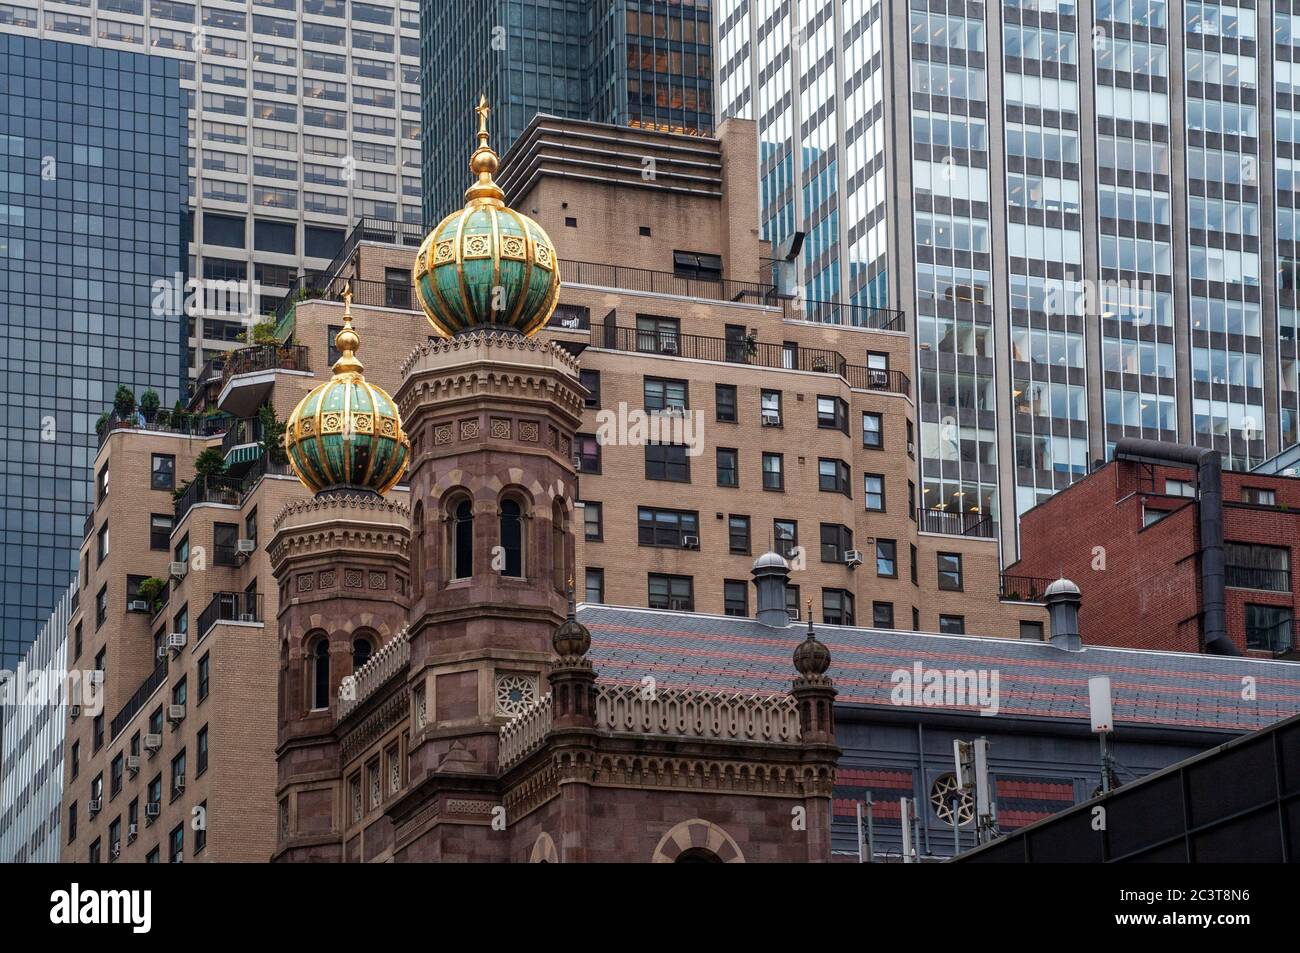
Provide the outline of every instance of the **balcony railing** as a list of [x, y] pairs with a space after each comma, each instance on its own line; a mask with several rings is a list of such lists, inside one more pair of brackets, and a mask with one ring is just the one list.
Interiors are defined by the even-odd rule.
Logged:
[[174, 525], [178, 525], [192, 507], [200, 503], [216, 503], [239, 506], [265, 475], [286, 474], [290, 472], [287, 464], [273, 462], [264, 455], [258, 458], [241, 476], [221, 476], [194, 479], [176, 502], [174, 507], [175, 521]]
[[233, 375], [262, 371], [279, 369], [308, 371], [308, 347], [300, 345], [266, 344], [242, 348], [231, 352], [224, 366], [223, 381], [228, 381]]
[[263, 622], [262, 603], [262, 594], [254, 592], [216, 592], [207, 607], [199, 617], [195, 631], [195, 642], [204, 639], [214, 626], [220, 622]]
[[999, 599], [1011, 601], [1042, 602], [1045, 589], [1057, 580], [1050, 577], [1038, 577], [1001, 574], [1000, 579]]
[[153, 671], [145, 679], [110, 723], [110, 740], [117, 738], [122, 731], [149, 698], [166, 679], [168, 667], [166, 659], [159, 661]]
[[354, 674], [345, 678], [339, 688], [338, 720], [342, 720], [408, 665], [410, 657], [410, 646], [408, 632], [404, 630], [387, 642]]
[[1263, 568], [1229, 564], [1226, 568], [1226, 586], [1259, 590], [1291, 592], [1290, 572], [1283, 569]]
[[221, 449], [223, 457], [229, 454], [235, 448], [242, 445], [261, 443], [264, 431], [260, 417], [231, 420], [224, 436]]
[[[847, 326], [904, 332], [908, 329], [903, 311], [836, 302], [801, 299], [779, 295], [773, 283], [690, 276], [629, 266], [563, 259], [558, 262], [563, 283], [728, 302], [764, 304], [781, 308], [787, 319], [842, 324]], [[418, 248], [426, 234], [425, 228], [411, 223], [360, 217], [330, 264], [320, 272], [297, 277], [274, 313], [278, 333], [289, 328], [286, 320], [298, 301], [321, 297], [337, 298], [342, 289], [342, 274], [360, 242], [370, 241]], [[357, 293], [357, 304], [390, 307], [413, 307], [416, 299], [411, 294], [408, 304], [396, 303], [407, 299], [397, 286], [373, 281], [392, 304], [384, 304], [379, 300], [365, 300]], [[353, 280], [353, 289], [356, 294], [362, 281]]]
[[225, 432], [229, 425], [230, 419], [228, 415], [173, 414], [160, 412], [148, 417], [138, 414], [122, 418], [114, 412], [105, 422], [98, 434], [98, 447], [102, 446], [112, 432], [124, 429], [143, 429], [157, 432], [196, 436], [214, 436]]
[[200, 503], [218, 503], [230, 505], [239, 505], [242, 487], [242, 478], [215, 476], [213, 477], [196, 477], [177, 500], [174, 507], [175, 523], [178, 525], [192, 507]]
[[898, 370], [885, 370], [855, 365], [845, 365], [844, 375], [852, 388], [862, 390], [876, 390], [905, 395], [910, 395], [910, 381], [907, 375]]
[[995, 527], [991, 515], [983, 513], [942, 510], [930, 508], [919, 508], [918, 513], [919, 529], [924, 532], [948, 535], [987, 538], [991, 539], [995, 537]]
[[92, 509], [86, 516], [83, 526], [83, 540], [88, 537], [94, 527], [95, 519], [95, 510], [92, 504]]

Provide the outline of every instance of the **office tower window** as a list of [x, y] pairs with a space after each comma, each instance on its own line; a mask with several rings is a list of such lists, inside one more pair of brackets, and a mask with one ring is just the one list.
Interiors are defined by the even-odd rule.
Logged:
[[716, 419], [721, 422], [737, 422], [737, 390], [735, 386], [718, 384], [715, 388], [715, 411]]
[[764, 490], [779, 491], [784, 490], [783, 455], [778, 453], [762, 453], [762, 477]]
[[724, 487], [738, 487], [739, 479], [738, 450], [731, 448], [716, 448], [716, 463], [717, 485]]
[[751, 554], [751, 526], [749, 516], [729, 516], [728, 524], [729, 538], [729, 552], [739, 554]]
[[738, 580], [724, 580], [724, 613], [729, 616], [747, 617], [749, 613], [748, 608], [748, 583]]
[[648, 577], [649, 608], [668, 609], [676, 611], [694, 611], [693, 577], [687, 576], [650, 573]]

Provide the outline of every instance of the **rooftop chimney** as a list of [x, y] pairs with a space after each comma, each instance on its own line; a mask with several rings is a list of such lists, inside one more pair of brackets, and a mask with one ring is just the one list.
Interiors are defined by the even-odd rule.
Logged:
[[753, 581], [757, 592], [757, 620], [763, 625], [784, 629], [791, 623], [786, 604], [786, 593], [790, 569], [786, 560], [779, 553], [767, 552], [757, 557], [752, 568]]
[[1064, 577], [1050, 584], [1044, 592], [1044, 598], [1049, 614], [1051, 635], [1050, 640], [1052, 645], [1064, 651], [1082, 651], [1082, 643], [1078, 620], [1078, 610], [1081, 603], [1081, 593], [1076, 584]]

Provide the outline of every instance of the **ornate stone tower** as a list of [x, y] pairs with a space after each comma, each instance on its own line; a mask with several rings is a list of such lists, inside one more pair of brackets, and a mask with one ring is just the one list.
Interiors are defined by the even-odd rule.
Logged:
[[577, 482], [572, 457], [585, 394], [574, 358], [564, 349], [533, 337], [547, 322], [558, 298], [559, 278], [552, 242], [538, 224], [506, 206], [503, 192], [492, 180], [498, 158], [488, 145], [486, 104], [480, 104], [479, 144], [469, 163], [476, 179], [466, 193], [466, 205], [434, 228], [417, 253], [413, 273], [418, 298], [439, 337], [416, 351], [405, 364], [396, 399], [412, 435], [412, 590], [410, 674], [413, 702], [409, 768], [412, 782], [431, 774], [469, 778], [496, 774], [499, 726], [546, 692], [552, 633], [565, 619], [566, 591], [574, 563], [571, 523]]
[[411, 449], [391, 397], [365, 380], [356, 354], [361, 342], [351, 325], [350, 292], [344, 292], [344, 326], [335, 339], [341, 356], [334, 366], [334, 377], [305, 396], [286, 423], [285, 447], [299, 480], [316, 494], [313, 500], [291, 503], [279, 514], [268, 549], [280, 593], [280, 634], [279, 725], [277, 753], [281, 835], [274, 859], [291, 862], [342, 860], [338, 746], [334, 732], [341, 689], [347, 691], [350, 677], [375, 651], [405, 626], [409, 607], [409, 508], [382, 496], [404, 473]]

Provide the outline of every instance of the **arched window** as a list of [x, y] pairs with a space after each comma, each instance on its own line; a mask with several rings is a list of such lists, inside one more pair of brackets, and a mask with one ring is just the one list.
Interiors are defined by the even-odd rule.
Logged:
[[323, 637], [316, 642], [312, 652], [311, 659], [312, 676], [311, 683], [311, 706], [313, 710], [326, 709], [330, 707], [329, 691], [330, 687], [329, 656], [329, 644], [327, 639]]
[[424, 554], [425, 537], [424, 510], [422, 502], [417, 502], [413, 512], [412, 525], [414, 541], [410, 562], [413, 588], [416, 595], [423, 593], [424, 569]]
[[673, 863], [722, 863], [721, 858], [714, 852], [702, 847], [691, 847], [679, 853]]
[[369, 659], [373, 652], [373, 645], [370, 639], [365, 637], [358, 637], [353, 640], [352, 670], [355, 674]]
[[552, 545], [553, 583], [556, 589], [562, 592], [566, 591], [567, 585], [566, 574], [565, 541], [567, 529], [567, 517], [563, 501], [556, 500], [553, 506], [552, 527]]
[[461, 579], [470, 578], [473, 573], [473, 514], [472, 505], [469, 500], [462, 500], [455, 508], [453, 514], [451, 540], [452, 569], [451, 579]]
[[523, 576], [523, 537], [522, 512], [519, 503], [512, 499], [504, 499], [500, 505], [500, 544], [504, 552], [504, 565], [501, 572], [505, 576], [518, 578]]

